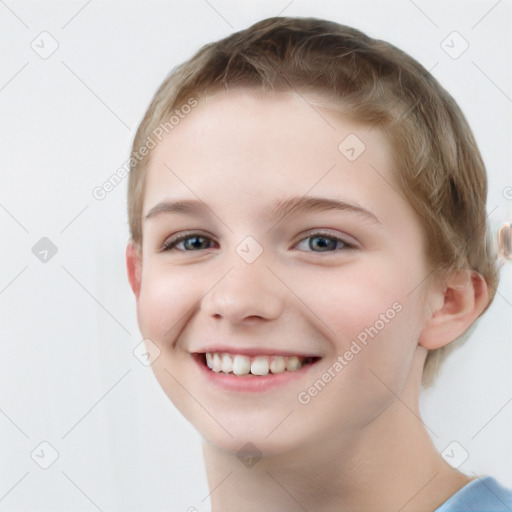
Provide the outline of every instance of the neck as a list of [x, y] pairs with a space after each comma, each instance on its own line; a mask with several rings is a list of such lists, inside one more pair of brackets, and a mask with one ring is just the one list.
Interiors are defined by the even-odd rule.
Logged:
[[210, 498], [213, 512], [239, 511], [242, 503], [244, 511], [282, 510], [291, 512], [313, 510], [325, 512], [350, 510], [369, 511], [432, 512], [471, 479], [447, 465], [438, 453], [420, 417], [418, 401], [420, 383], [407, 384], [394, 402], [373, 421], [356, 432], [338, 434], [332, 437], [319, 439], [309, 445], [288, 453], [262, 458], [253, 465], [245, 466], [236, 454], [226, 452], [206, 441], [202, 444], [209, 486], [211, 491]]

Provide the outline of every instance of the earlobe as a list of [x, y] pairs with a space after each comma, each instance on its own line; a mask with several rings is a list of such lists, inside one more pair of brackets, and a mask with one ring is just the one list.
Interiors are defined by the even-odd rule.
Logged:
[[445, 282], [444, 291], [439, 291], [442, 306], [431, 314], [427, 319], [419, 337], [419, 345], [429, 350], [437, 349], [448, 344], [463, 334], [487, 306], [489, 297], [487, 284], [482, 275], [475, 271], [467, 270], [459, 270], [450, 276]]
[[140, 247], [132, 241], [128, 243], [126, 250], [126, 262], [128, 278], [130, 285], [135, 296], [138, 299], [140, 291], [141, 281], [141, 260]]

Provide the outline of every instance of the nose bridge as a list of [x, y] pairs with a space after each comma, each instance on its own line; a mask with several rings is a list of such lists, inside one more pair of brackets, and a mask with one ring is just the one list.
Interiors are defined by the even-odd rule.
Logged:
[[234, 323], [243, 322], [244, 318], [259, 317], [263, 319], [275, 319], [282, 313], [284, 298], [284, 290], [267, 266], [269, 262], [262, 249], [259, 252], [253, 240], [245, 240], [237, 246], [229, 259], [230, 270], [223, 276], [203, 298], [201, 308], [210, 316], [218, 318], [224, 318]]

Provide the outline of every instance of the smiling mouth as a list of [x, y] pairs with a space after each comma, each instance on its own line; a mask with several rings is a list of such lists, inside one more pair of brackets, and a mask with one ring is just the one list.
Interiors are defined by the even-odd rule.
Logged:
[[249, 356], [240, 354], [236, 354], [216, 352], [196, 353], [201, 363], [215, 373], [238, 376], [265, 376], [271, 374], [281, 374], [287, 372], [295, 372], [306, 366], [316, 363], [321, 358], [314, 356], [299, 356], [263, 355]]

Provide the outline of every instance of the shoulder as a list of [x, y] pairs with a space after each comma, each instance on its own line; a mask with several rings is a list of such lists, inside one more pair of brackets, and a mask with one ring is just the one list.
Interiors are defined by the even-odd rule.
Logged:
[[512, 490], [505, 488], [494, 478], [490, 476], [482, 476], [472, 481], [462, 488], [437, 509], [434, 512], [507, 512], [512, 510]]

